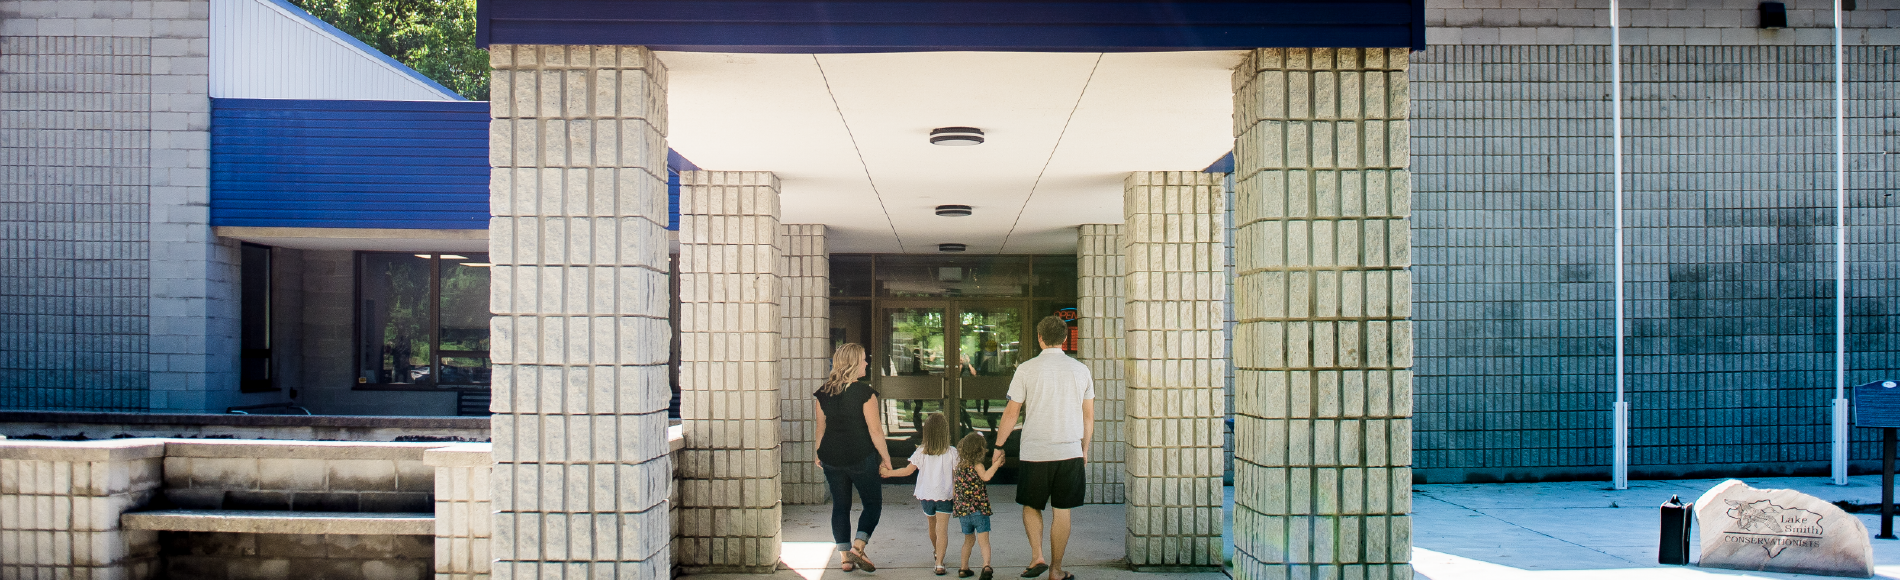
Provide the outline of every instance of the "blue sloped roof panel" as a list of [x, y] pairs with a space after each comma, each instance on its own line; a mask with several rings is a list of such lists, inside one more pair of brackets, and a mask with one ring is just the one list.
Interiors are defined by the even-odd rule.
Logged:
[[661, 50], [713, 52], [820, 53], [958, 51], [1108, 52], [1246, 49], [1268, 47], [1307, 47], [1424, 48], [1423, 0], [842, 0], [478, 0], [478, 43], [483, 44], [593, 44], [642, 45]]
[[[408, 229], [487, 229], [489, 218], [489, 103], [462, 101], [390, 101], [213, 99], [211, 158], [211, 224], [219, 226]], [[669, 150], [669, 229], [677, 229], [678, 170], [698, 169], [691, 162]]]
[[385, 101], [214, 99], [211, 145], [211, 224], [217, 226], [371, 228], [404, 229], [487, 229], [489, 214], [488, 103], [461, 101]]

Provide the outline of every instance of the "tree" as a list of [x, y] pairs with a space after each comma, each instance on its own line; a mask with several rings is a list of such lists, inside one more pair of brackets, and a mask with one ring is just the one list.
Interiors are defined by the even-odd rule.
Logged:
[[487, 52], [475, 45], [475, 0], [289, 0], [313, 15], [469, 99], [488, 100], [490, 68]]

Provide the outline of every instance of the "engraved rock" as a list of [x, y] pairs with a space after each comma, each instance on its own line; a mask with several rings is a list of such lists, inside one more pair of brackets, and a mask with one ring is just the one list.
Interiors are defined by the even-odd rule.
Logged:
[[1698, 566], [1730, 569], [1860, 577], [1873, 576], [1873, 552], [1866, 526], [1856, 517], [1823, 500], [1793, 490], [1777, 489], [1755, 489], [1737, 480], [1728, 480], [1707, 491], [1694, 504], [1701, 548]]

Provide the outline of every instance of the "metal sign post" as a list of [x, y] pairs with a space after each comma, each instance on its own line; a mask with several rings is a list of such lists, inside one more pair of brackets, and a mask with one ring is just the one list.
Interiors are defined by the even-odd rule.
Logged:
[[1882, 429], [1881, 525], [1878, 539], [1897, 539], [1893, 532], [1894, 500], [1894, 483], [1897, 443], [1896, 428], [1900, 428], [1900, 381], [1887, 380], [1858, 385], [1853, 388], [1853, 423], [1857, 427]]

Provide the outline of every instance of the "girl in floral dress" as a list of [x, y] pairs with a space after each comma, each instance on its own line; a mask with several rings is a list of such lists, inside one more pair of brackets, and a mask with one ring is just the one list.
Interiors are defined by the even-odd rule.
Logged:
[[989, 442], [980, 432], [970, 432], [956, 447], [959, 457], [953, 477], [953, 499], [952, 516], [958, 519], [965, 537], [958, 578], [967, 578], [975, 575], [969, 567], [972, 545], [981, 544], [983, 564], [980, 580], [992, 580], [990, 535], [992, 510], [988, 499], [986, 484], [999, 469], [1001, 462], [984, 468], [983, 463], [988, 457]]

